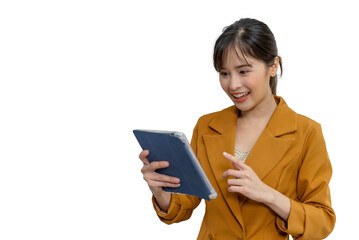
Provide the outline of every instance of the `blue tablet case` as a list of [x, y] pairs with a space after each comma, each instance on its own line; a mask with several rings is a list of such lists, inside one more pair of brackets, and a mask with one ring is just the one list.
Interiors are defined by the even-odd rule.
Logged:
[[168, 161], [170, 167], [156, 170], [157, 173], [174, 176], [180, 179], [180, 187], [177, 188], [163, 187], [163, 191], [193, 195], [208, 200], [215, 198], [217, 194], [211, 185], [200, 165], [187, 140], [183, 133], [171, 131], [141, 130], [134, 130], [133, 132], [143, 150], [149, 150], [150, 152], [148, 158], [149, 162], [156, 161]]

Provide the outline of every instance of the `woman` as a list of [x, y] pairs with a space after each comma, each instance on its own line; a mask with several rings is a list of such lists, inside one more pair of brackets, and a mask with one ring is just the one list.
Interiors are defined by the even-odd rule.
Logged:
[[[288, 239], [290, 234], [295, 239], [322, 239], [329, 235], [335, 225], [335, 214], [331, 206], [330, 194], [328, 185], [331, 177], [332, 171], [320, 125], [314, 121], [291, 110], [281, 97], [276, 96], [277, 72], [278, 67], [282, 67], [281, 59], [278, 54], [275, 38], [266, 24], [254, 19], [242, 19], [225, 28], [215, 44], [213, 60], [215, 68], [219, 73], [220, 84], [235, 105], [221, 111], [202, 116], [194, 129], [191, 145], [208, 177], [218, 194], [218, 198], [206, 202], [206, 211], [199, 234], [197, 239]], [[187, 220], [200, 202], [199, 197], [163, 192], [162, 187], [179, 187], [180, 179], [155, 173], [156, 169], [168, 167], [168, 161], [148, 163], [147, 157], [150, 151], [145, 150], [139, 155], [144, 164], [142, 172], [153, 194], [153, 205], [160, 219], [167, 224]]]

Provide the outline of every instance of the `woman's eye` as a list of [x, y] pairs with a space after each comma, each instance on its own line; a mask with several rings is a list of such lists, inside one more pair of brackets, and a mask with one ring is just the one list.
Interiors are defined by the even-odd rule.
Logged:
[[247, 73], [249, 72], [245, 70], [241, 70], [239, 73], [242, 75], [246, 74]]
[[227, 76], [230, 75], [226, 72], [221, 72], [220, 75], [223, 76]]

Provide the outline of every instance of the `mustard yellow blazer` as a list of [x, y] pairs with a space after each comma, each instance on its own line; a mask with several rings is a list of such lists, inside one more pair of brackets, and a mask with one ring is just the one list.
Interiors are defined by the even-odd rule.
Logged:
[[[235, 144], [236, 124], [238, 110], [235, 106], [210, 114], [201, 117], [194, 129], [191, 145], [210, 181], [218, 194], [217, 198], [206, 202], [206, 208], [198, 239], [218, 239], [222, 240], [233, 239], [260, 240], [289, 239], [288, 234], [292, 235], [294, 239], [323, 239], [333, 230], [335, 222], [335, 214], [331, 206], [330, 190], [328, 186], [332, 173], [332, 167], [329, 159], [320, 125], [314, 121], [291, 110], [282, 98], [275, 96], [277, 107], [269, 121], [246, 160], [246, 164], [252, 168], [263, 182], [290, 198], [291, 208], [288, 221], [284, 222], [277, 214], [264, 204], [256, 202], [237, 193], [228, 192], [227, 181], [222, 179], [223, 172], [232, 167], [230, 161], [224, 158], [222, 152], [234, 153]], [[153, 197], [154, 207], [161, 221], [170, 224], [188, 219], [201, 200], [193, 196], [178, 194], [172, 194], [169, 210], [165, 213], [160, 210]]]

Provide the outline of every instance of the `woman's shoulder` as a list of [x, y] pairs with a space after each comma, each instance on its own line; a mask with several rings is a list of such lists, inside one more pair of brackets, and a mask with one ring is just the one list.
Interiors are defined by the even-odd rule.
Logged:
[[296, 119], [296, 124], [295, 122], [296, 127], [296, 131], [298, 135], [304, 137], [302, 138], [307, 138], [314, 133], [319, 133], [319, 135], [322, 135], [322, 128], [320, 123], [313, 119], [307, 116], [300, 113], [298, 113], [293, 110], [291, 110], [295, 113]]
[[315, 133], [319, 133], [319, 135], [322, 135], [322, 128], [320, 123], [306, 116], [301, 114], [297, 114], [297, 128], [300, 134], [307, 136], [306, 138], [311, 135]]
[[311, 127], [315, 125], [320, 125], [320, 123], [313, 119], [309, 117], [302, 114], [297, 113], [298, 125]]
[[292, 108], [287, 105], [283, 98], [279, 97], [276, 98], [280, 99], [278, 106], [282, 109], [278, 112], [284, 113], [283, 116], [285, 116], [282, 120], [287, 116], [289, 115], [296, 116], [292, 119], [295, 119], [296, 123], [298, 129], [304, 129], [308, 130], [314, 127], [320, 127], [320, 123], [309, 117], [300, 113], [298, 113], [292, 109]]

